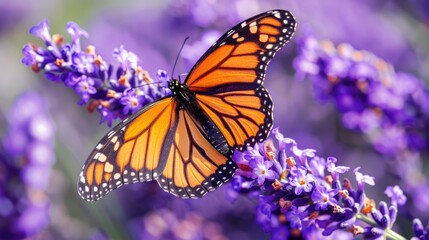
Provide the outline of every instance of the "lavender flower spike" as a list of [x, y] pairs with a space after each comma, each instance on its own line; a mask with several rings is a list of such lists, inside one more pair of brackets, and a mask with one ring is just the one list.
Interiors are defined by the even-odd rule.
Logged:
[[[335, 46], [332, 42], [319, 40], [307, 28], [298, 43], [298, 55], [294, 60], [294, 65], [298, 76], [307, 77], [313, 82], [314, 95], [317, 100], [321, 102], [331, 101], [336, 107], [345, 128], [362, 133], [372, 145], [374, 149], [389, 159], [395, 159], [395, 164], [391, 164], [393, 173], [401, 178], [401, 187], [406, 190], [409, 196], [413, 196], [414, 208], [428, 215], [429, 202], [421, 189], [429, 189], [428, 180], [421, 171], [421, 154], [428, 154], [429, 144], [429, 95], [429, 90], [424, 86], [424, 82], [412, 75], [395, 71], [394, 67], [386, 61], [367, 51], [354, 49], [350, 44], [344, 43]], [[417, 177], [420, 181], [414, 181]]]
[[[330, 157], [326, 160], [316, 155], [315, 149], [311, 151], [312, 155], [307, 154], [305, 161], [297, 161], [293, 159], [302, 157], [303, 150], [299, 149], [297, 143], [292, 139], [283, 137], [277, 128], [272, 131], [278, 142], [278, 153], [274, 152], [276, 148], [270, 139], [242, 153], [236, 152], [233, 157], [239, 167], [236, 175], [233, 179], [232, 190], [244, 194], [258, 202], [256, 209], [256, 222], [262, 226], [264, 230], [271, 232], [274, 238], [276, 234], [281, 233], [284, 238], [311, 238], [318, 239], [328, 236], [341, 235], [341, 239], [351, 239], [358, 236], [368, 239], [384, 238], [405, 239], [391, 229], [396, 219], [397, 209], [397, 203], [402, 202], [399, 189], [395, 188], [390, 206], [380, 201], [378, 210], [374, 201], [366, 197], [364, 184], [375, 185], [374, 179], [359, 172], [359, 168], [355, 169], [357, 188], [353, 188], [351, 182], [345, 178], [342, 185], [339, 180], [349, 167], [336, 165], [338, 161], [335, 157]], [[261, 168], [266, 175], [271, 170], [270, 177], [261, 178], [262, 174]]]
[[115, 119], [123, 119], [149, 103], [162, 97], [170, 92], [166, 86], [168, 78], [166, 71], [159, 70], [156, 83], [143, 68], [138, 65], [138, 59], [135, 54], [127, 50], [122, 46], [113, 51], [113, 55], [117, 61], [119, 66], [114, 71], [114, 66], [105, 62], [101, 56], [96, 53], [94, 46], [90, 45], [81, 50], [80, 37], [88, 37], [88, 33], [75, 23], [69, 22], [65, 28], [71, 37], [71, 41], [66, 43], [63, 37], [57, 34], [51, 36], [49, 32], [49, 22], [45, 20], [30, 29], [30, 33], [42, 39], [45, 44], [45, 48], [32, 44], [25, 45], [22, 51], [23, 55], [22, 62], [25, 66], [30, 66], [34, 72], [44, 71], [46, 78], [53, 82], [62, 82], [66, 86], [73, 89], [81, 98], [77, 104], [86, 105], [90, 112], [97, 110], [101, 115], [101, 123], [106, 122], [110, 127]]
[[54, 131], [53, 123], [48, 114], [46, 104], [42, 97], [34, 92], [27, 92], [19, 97], [8, 114], [8, 129], [0, 144], [0, 188], [0, 235], [2, 239], [41, 238], [36, 236], [49, 224], [49, 202], [47, 194], [50, 173], [55, 160], [54, 147]]

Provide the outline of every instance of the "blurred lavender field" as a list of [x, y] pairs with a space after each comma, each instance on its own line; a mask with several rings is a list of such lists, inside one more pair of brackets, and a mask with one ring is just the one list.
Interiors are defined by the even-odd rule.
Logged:
[[[161, 190], [155, 182], [130, 185], [120, 188], [98, 202], [85, 202], [77, 195], [76, 182], [82, 165], [95, 144], [109, 129], [106, 123], [100, 124], [100, 115], [97, 111], [91, 114], [77, 103], [83, 99], [71, 89], [47, 80], [43, 73], [36, 74], [21, 63], [23, 45], [33, 42], [43, 46], [42, 41], [27, 33], [30, 28], [45, 19], [49, 20], [51, 34], [58, 33], [70, 40], [64, 26], [70, 21], [75, 22], [88, 32], [89, 38], [81, 38], [82, 46], [93, 45], [106, 62], [115, 62], [113, 50], [123, 45], [125, 49], [134, 52], [139, 59], [139, 64], [152, 78], [156, 78], [159, 69], [171, 71], [177, 53], [184, 39], [189, 36], [176, 68], [176, 74], [186, 73], [213, 42], [232, 26], [256, 14], [272, 9], [285, 9], [294, 13], [298, 26], [296, 35], [276, 56], [269, 66], [264, 84], [272, 96], [274, 104], [274, 125], [287, 137], [295, 139], [301, 148], [315, 149], [320, 157], [336, 156], [337, 164], [351, 168], [362, 167], [359, 171], [375, 178], [376, 186], [365, 189], [367, 195], [376, 201], [388, 201], [384, 193], [387, 186], [399, 185], [403, 188], [408, 200], [406, 205], [400, 206], [395, 230], [409, 239], [412, 235], [412, 220], [418, 216], [425, 225], [429, 219], [429, 183], [428, 179], [429, 127], [429, 67], [429, 3], [419, 0], [396, 3], [389, 1], [313, 1], [285, 0], [281, 1], [243, 0], [188, 0], [147, 2], [137, 1], [106, 1], [102, 2], [37, 0], [31, 1], [18, 0], [10, 2], [0, 1], [0, 65], [2, 70], [0, 112], [0, 239], [18, 238], [39, 239], [270, 239], [272, 232], [267, 232], [260, 214], [260, 203], [245, 194], [240, 195], [228, 184], [198, 200], [180, 200]], [[352, 238], [351, 234], [344, 232], [331, 238]], [[354, 175], [351, 171], [344, 175], [352, 179]]]

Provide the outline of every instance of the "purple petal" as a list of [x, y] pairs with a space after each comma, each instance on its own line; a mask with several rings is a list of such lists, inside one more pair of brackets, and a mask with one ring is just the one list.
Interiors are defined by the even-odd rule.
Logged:
[[73, 22], [68, 22], [66, 26], [66, 29], [68, 33], [69, 33], [72, 38], [73, 43], [74, 42], [80, 38], [81, 36], [88, 37], [88, 33], [85, 30], [81, 29], [79, 25]]
[[52, 41], [51, 40], [51, 37], [49, 33], [49, 23], [47, 19], [42, 21], [39, 24], [34, 26], [30, 28], [29, 33], [37, 37], [40, 37], [43, 41], [48, 42]]
[[392, 204], [396, 205], [396, 204], [400, 205], [404, 205], [406, 203], [407, 199], [402, 190], [398, 185], [394, 185], [396, 186], [388, 186], [386, 189], [384, 193], [389, 197], [391, 198], [391, 200]]

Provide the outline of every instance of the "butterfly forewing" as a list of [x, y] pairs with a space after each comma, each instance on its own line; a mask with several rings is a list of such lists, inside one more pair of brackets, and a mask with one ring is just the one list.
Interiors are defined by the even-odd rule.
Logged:
[[115, 189], [125, 184], [155, 180], [161, 174], [164, 168], [166, 160], [165, 145], [170, 146], [177, 126], [176, 115], [177, 104], [171, 96], [157, 101], [149, 105], [116, 126], [99, 142], [85, 163], [79, 176], [78, 191], [82, 198], [90, 201], [97, 200], [105, 195], [110, 191]]
[[232, 148], [243, 150], [249, 145], [253, 146], [256, 142], [265, 140], [272, 126], [273, 118], [272, 113], [273, 106], [270, 95], [261, 85], [264, 79], [267, 65], [277, 52], [293, 35], [295, 28], [295, 20], [289, 12], [284, 10], [273, 10], [256, 16], [237, 25], [222, 36], [203, 56], [196, 64], [187, 78], [186, 83], [191, 91], [195, 92], [198, 102], [207, 114], [213, 121], [225, 137]]

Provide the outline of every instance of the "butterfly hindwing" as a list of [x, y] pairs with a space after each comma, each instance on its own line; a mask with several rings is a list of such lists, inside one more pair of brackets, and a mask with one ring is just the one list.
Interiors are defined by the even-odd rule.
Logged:
[[174, 140], [170, 148], [165, 168], [162, 174], [157, 180], [161, 188], [181, 198], [200, 198], [208, 192], [216, 189], [223, 183], [228, 181], [233, 175], [237, 166], [231, 159], [229, 155], [225, 155], [220, 152], [212, 145], [208, 135], [201, 124], [185, 110], [181, 109], [178, 114], [178, 122]]
[[295, 20], [289, 12], [284, 10], [273, 10], [256, 16], [237, 25], [222, 36], [203, 56], [192, 69], [185, 82], [191, 91], [195, 92], [197, 101], [223, 134], [232, 148], [243, 150], [249, 145], [253, 145], [257, 142], [265, 140], [272, 126], [272, 111], [273, 107], [270, 95], [261, 85], [264, 79], [267, 65], [277, 52], [293, 35], [295, 28]]
[[177, 124], [176, 108], [177, 104], [170, 96], [150, 104], [116, 126], [99, 142], [85, 163], [79, 176], [78, 191], [82, 198], [90, 201], [97, 200], [105, 195], [109, 192], [125, 184], [148, 181], [158, 178], [164, 168], [165, 162], [161, 160], [166, 158], [165, 148], [171, 144]]
[[200, 95], [197, 97], [200, 105], [215, 124], [219, 127], [228, 143], [234, 148], [237, 148], [242, 151], [246, 145], [254, 145], [255, 142], [264, 140], [272, 125], [272, 111], [273, 107], [271, 99], [267, 92], [263, 86], [259, 86], [255, 89], [249, 90], [239, 90], [229, 91], [213, 95]]

